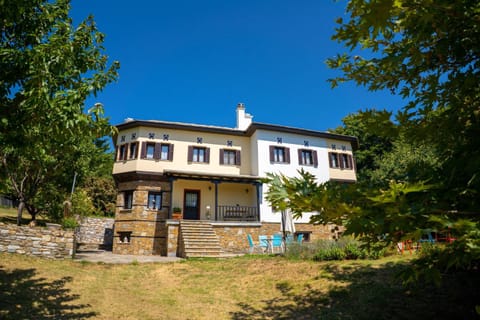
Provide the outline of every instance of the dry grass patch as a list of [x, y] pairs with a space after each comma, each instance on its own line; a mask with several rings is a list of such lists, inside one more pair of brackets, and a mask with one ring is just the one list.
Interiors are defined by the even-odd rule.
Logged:
[[416, 292], [403, 288], [392, 276], [407, 260], [403, 257], [391, 257], [376, 261], [365, 261], [318, 263], [306, 261], [290, 261], [280, 257], [247, 257], [223, 260], [194, 260], [165, 264], [145, 264], [113, 265], [82, 263], [75, 261], [54, 261], [9, 254], [0, 254], [0, 319], [7, 319], [226, 319], [386, 319], [433, 318], [445, 312], [449, 315], [467, 314], [446, 295], [440, 296], [422, 291]]

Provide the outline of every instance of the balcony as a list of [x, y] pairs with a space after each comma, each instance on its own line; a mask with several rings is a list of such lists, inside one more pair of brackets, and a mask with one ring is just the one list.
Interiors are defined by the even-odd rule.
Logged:
[[240, 221], [238, 222], [252, 221], [256, 222], [260, 220], [259, 215], [258, 208], [254, 206], [241, 206], [235, 205], [231, 206], [219, 205], [217, 213], [217, 221]]

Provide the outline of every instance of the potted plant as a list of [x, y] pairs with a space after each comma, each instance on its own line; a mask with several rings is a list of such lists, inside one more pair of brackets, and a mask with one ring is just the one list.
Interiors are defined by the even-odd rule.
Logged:
[[174, 207], [172, 211], [172, 217], [173, 219], [177, 219], [178, 220], [183, 218], [182, 212], [180, 207]]

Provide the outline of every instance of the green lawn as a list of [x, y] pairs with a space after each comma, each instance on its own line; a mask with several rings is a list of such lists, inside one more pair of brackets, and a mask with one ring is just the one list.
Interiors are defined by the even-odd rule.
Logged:
[[478, 294], [479, 274], [459, 275], [446, 278], [442, 288], [424, 286], [413, 288], [403, 288], [395, 278], [395, 274], [409, 262], [410, 256], [394, 256], [375, 261], [330, 262], [290, 261], [280, 257], [244, 257], [221, 260], [194, 260], [165, 264], [147, 264], [111, 265], [84, 263], [69, 260], [56, 261], [10, 254], [0, 254], [0, 319], [7, 319], [348, 319], [475, 319], [474, 306], [480, 303]]

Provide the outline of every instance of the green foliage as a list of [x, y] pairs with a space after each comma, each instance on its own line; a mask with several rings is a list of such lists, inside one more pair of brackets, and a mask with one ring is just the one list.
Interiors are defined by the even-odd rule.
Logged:
[[320, 261], [339, 260], [373, 259], [378, 259], [384, 256], [386, 251], [382, 248], [377, 248], [370, 250], [364, 247], [364, 244], [353, 238], [348, 236], [335, 240], [320, 240], [310, 243], [301, 243], [303, 244], [293, 243], [288, 245], [285, 255], [288, 259], [295, 259]]
[[[396, 117], [405, 134], [407, 143], [418, 141], [420, 146], [431, 145], [441, 160], [439, 174], [432, 173], [429, 180], [440, 185], [437, 192], [445, 210], [480, 210], [480, 200], [477, 193], [480, 188], [480, 138], [480, 84], [478, 80], [480, 76], [480, 25], [478, 21], [480, 2], [471, 0], [449, 1], [422, 1], [400, 0], [387, 2], [359, 0], [350, 0], [347, 6], [348, 20], [340, 20], [333, 39], [345, 44], [350, 51], [327, 61], [329, 66], [342, 72], [341, 76], [331, 80], [333, 87], [344, 81], [352, 81], [373, 91], [387, 89], [404, 97], [409, 102]], [[358, 54], [358, 49], [367, 53], [363, 56]]]
[[96, 139], [113, 132], [113, 128], [103, 116], [103, 107], [99, 103], [85, 112], [84, 101], [91, 95], [95, 95], [117, 77], [118, 62], [107, 67], [107, 57], [103, 52], [103, 35], [97, 30], [93, 18], [89, 17], [77, 26], [73, 26], [69, 16], [70, 4], [69, 0], [48, 1], [46, 0], [1, 2], [0, 18], [2, 22], [0, 48], [0, 117], [0, 178], [7, 194], [19, 200], [19, 220], [24, 206], [35, 220], [37, 213], [47, 213], [55, 219], [61, 218], [62, 204], [67, 197], [75, 171], [81, 178], [91, 171], [92, 158], [97, 152]]
[[74, 229], [79, 226], [78, 222], [77, 221], [74, 217], [66, 217], [62, 219], [62, 224], [63, 228], [68, 229]]
[[88, 216], [95, 215], [96, 211], [91, 197], [90, 198], [86, 190], [82, 189], [77, 189], [73, 195], [72, 196], [72, 214], [77, 215], [84, 216]]
[[359, 148], [355, 152], [356, 167], [359, 181], [368, 181], [371, 177], [373, 171], [378, 168], [377, 160], [385, 154], [391, 151], [394, 141], [398, 136], [399, 127], [395, 125], [391, 119], [392, 113], [385, 110], [380, 111], [376, 110], [365, 110], [347, 116], [342, 119], [343, 125], [338, 127], [333, 131], [336, 133], [353, 136], [359, 138]]

